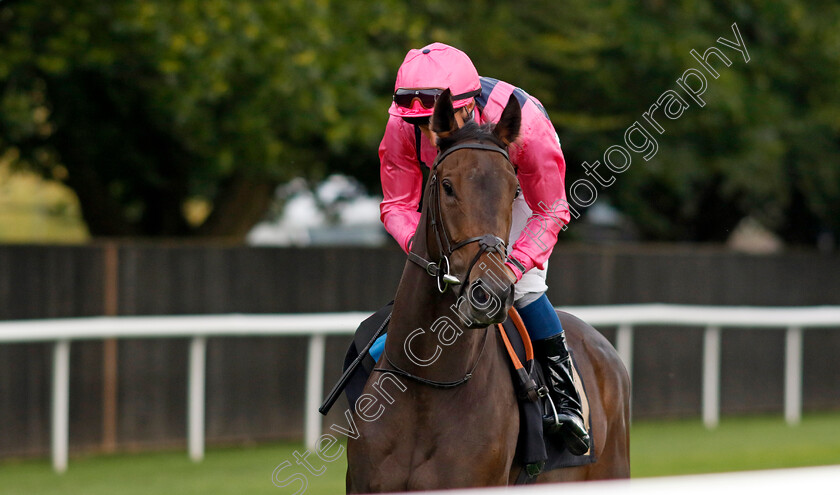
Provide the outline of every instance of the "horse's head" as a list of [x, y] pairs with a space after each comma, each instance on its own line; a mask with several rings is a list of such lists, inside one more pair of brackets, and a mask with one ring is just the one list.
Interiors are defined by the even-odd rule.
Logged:
[[432, 260], [439, 260], [438, 288], [444, 293], [448, 284], [459, 285], [458, 311], [465, 317], [467, 312], [471, 318], [469, 326], [482, 327], [503, 321], [513, 300], [512, 281], [504, 264], [506, 257], [506, 242], [510, 233], [512, 217], [512, 205], [517, 193], [518, 183], [514, 168], [507, 154], [507, 147], [518, 135], [521, 118], [520, 106], [512, 95], [496, 126], [479, 126], [471, 120], [460, 128], [456, 120], [450, 93], [447, 89], [438, 99], [431, 120], [431, 129], [437, 137], [438, 154], [426, 191], [426, 239], [428, 253]]

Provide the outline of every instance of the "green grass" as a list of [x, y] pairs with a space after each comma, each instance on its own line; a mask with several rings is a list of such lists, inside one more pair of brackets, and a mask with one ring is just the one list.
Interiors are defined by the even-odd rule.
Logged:
[[716, 430], [709, 431], [704, 428], [700, 421], [638, 422], [633, 425], [631, 432], [631, 468], [633, 477], [641, 477], [808, 466], [840, 464], [840, 413], [807, 415], [801, 424], [791, 428], [778, 416], [724, 419]]
[[[189, 461], [185, 451], [180, 451], [71, 458], [68, 471], [62, 475], [53, 474], [48, 460], [31, 460], [0, 463], [0, 494], [29, 495], [94, 495], [175, 494], [179, 495], [206, 494], [278, 494], [295, 493], [297, 484], [282, 489], [272, 485], [272, 474], [276, 466], [286, 460], [295, 463], [294, 450], [302, 450], [299, 445], [269, 445], [247, 448], [208, 449], [203, 462], [196, 464]], [[320, 494], [344, 493], [344, 473], [347, 465], [343, 458], [328, 465], [322, 477], [309, 476], [311, 482], [307, 493]], [[288, 468], [282, 472], [281, 480], [287, 478], [295, 470]], [[319, 467], [323, 464], [314, 455], [309, 459], [314, 466]]]
[[[272, 472], [281, 462], [290, 461], [294, 467], [285, 469], [279, 479], [287, 479], [293, 472], [303, 472], [294, 462], [293, 451], [303, 451], [299, 445], [268, 445], [250, 448], [209, 449], [201, 464], [192, 464], [183, 451], [72, 458], [67, 473], [59, 476], [53, 473], [47, 460], [0, 461], [0, 494], [41, 495], [60, 494], [64, 495], [199, 494], [293, 494], [299, 485], [295, 483], [281, 489], [272, 484]], [[635, 422], [631, 434], [632, 474], [637, 477], [835, 464], [840, 464], [840, 413], [807, 415], [799, 427], [788, 427], [779, 416], [725, 419], [715, 431], [707, 431], [697, 419], [662, 422]], [[343, 458], [327, 465], [322, 476], [309, 475], [308, 495], [331, 495], [343, 493], [345, 462]], [[309, 459], [315, 468], [325, 464], [313, 455]]]

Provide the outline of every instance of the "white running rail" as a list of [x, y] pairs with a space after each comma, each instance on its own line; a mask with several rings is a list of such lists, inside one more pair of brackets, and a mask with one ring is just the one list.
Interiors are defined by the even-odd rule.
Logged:
[[732, 494], [736, 495], [754, 493], [765, 495], [789, 495], [793, 493], [805, 493], [824, 494], [835, 493], [840, 482], [840, 465], [827, 466], [739, 472], [606, 481], [592, 481], [557, 484], [536, 485], [521, 487], [509, 487], [421, 492], [427, 495], [495, 495], [502, 494], [553, 495], [559, 493], [566, 495], [686, 495]]
[[[305, 405], [305, 444], [313, 448], [321, 434], [322, 421], [317, 409], [323, 397], [325, 337], [329, 335], [349, 335], [369, 313], [363, 312], [269, 315], [242, 315], [100, 317], [0, 322], [0, 343], [53, 342], [52, 423], [52, 460], [55, 471], [63, 472], [67, 469], [68, 451], [70, 346], [72, 341], [133, 338], [190, 338], [188, 384], [188, 452], [191, 459], [200, 461], [204, 454], [206, 339], [216, 337], [287, 336], [309, 336]], [[692, 326], [704, 328], [702, 413], [705, 426], [713, 429], [719, 422], [720, 366], [720, 332], [725, 329], [750, 328], [780, 329], [786, 331], [784, 415], [789, 424], [797, 424], [801, 419], [803, 330], [811, 328], [840, 328], [840, 306], [780, 308], [694, 306], [651, 304], [645, 305], [561, 307], [596, 327], [617, 326], [616, 347], [632, 377], [633, 328], [642, 325]]]

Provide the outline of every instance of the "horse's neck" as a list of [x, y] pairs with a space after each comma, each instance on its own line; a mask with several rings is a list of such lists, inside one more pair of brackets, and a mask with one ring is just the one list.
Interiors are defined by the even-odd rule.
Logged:
[[[408, 260], [398, 288], [388, 332], [385, 352], [394, 363], [407, 371], [430, 380], [449, 381], [460, 378], [459, 373], [464, 374], [480, 355], [484, 342], [485, 330], [465, 328], [463, 316], [459, 316], [455, 291], [452, 287], [443, 294], [437, 290], [436, 279]], [[417, 253], [426, 258], [425, 241], [419, 241]], [[424, 238], [422, 231], [415, 239]]]

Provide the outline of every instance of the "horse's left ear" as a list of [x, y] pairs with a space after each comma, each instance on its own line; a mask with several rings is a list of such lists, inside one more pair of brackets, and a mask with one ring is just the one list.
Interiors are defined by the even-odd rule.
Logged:
[[440, 137], [446, 137], [451, 133], [455, 131], [458, 127], [452, 102], [450, 89], [446, 89], [441, 94], [436, 101], [431, 121], [431, 130]]
[[493, 132], [496, 137], [506, 145], [509, 145], [516, 140], [519, 134], [521, 122], [521, 109], [518, 101], [512, 93], [498, 122], [494, 127]]

